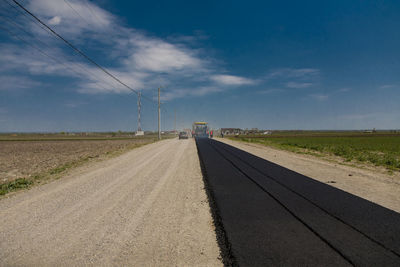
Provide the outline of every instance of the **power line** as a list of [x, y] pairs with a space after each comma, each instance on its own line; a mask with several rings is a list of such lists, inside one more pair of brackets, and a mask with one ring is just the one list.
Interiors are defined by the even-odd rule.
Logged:
[[[138, 94], [138, 91], [132, 88], [123, 82], [111, 73], [88, 56], [59, 34], [49, 26], [42, 21], [36, 16], [28, 10], [17, 1], [16, 0], [12, 0], [12, 1], [33, 18], [47, 29], [54, 35], [65, 43], [72, 49], [87, 60], [105, 73], [119, 83], [130, 90]], [[143, 96], [143, 97], [152, 102], [156, 102], [154, 100]]]
[[99, 23], [99, 24], [103, 25], [105, 23], [101, 22], [101, 21], [93, 10], [90, 6], [87, 0], [83, 0], [83, 1], [89, 10], [90, 12], [93, 16]]
[[[35, 25], [36, 25], [43, 30], [50, 34], [46, 28], [44, 27], [31, 17], [29, 16], [24, 12], [19, 9], [15, 6], [10, 3], [6, 0], [2, 0], [5, 2], [15, 10], [19, 13], [21, 14], [29, 20], [35, 23]], [[51, 36], [53, 36], [52, 34]], [[54, 38], [56, 38], [55, 36]]]
[[[2, 29], [15, 37], [29, 46], [40, 52], [42, 54], [48, 57], [54, 61], [62, 65], [80, 76], [83, 74], [75, 70], [71, 67], [67, 65], [60, 60], [52, 56], [51, 56], [38, 47], [32, 44], [32, 42], [26, 40], [19, 36], [18, 34], [14, 33], [8, 29], [5, 28], [0, 26]], [[114, 87], [115, 86], [111, 84], [106, 81], [105, 81], [100, 78], [95, 74], [82, 65], [73, 62], [69, 62], [67, 63], [72, 64], [78, 67], [85, 72], [94, 77], [98, 80], [112, 87]], [[1, 18], [8, 20], [8, 22], [13, 24], [21, 30], [27, 34], [31, 34], [28, 32], [19, 25], [12, 20], [3, 15], [0, 15]], [[36, 41], [40, 43], [43, 47], [47, 46], [45, 43], [35, 38], [34, 38]], [[101, 86], [104, 90], [108, 90], [105, 86]]]
[[[33, 14], [30, 16], [26, 15], [30, 13], [28, 13], [24, 10], [25, 12], [22, 11], [15, 6], [10, 3], [6, 0], [2, 0], [5, 2], [19, 13], [21, 14], [29, 20], [33, 22], [40, 28], [46, 32], [57, 40], [59, 40], [64, 43], [64, 40], [59, 38], [55, 34], [51, 32], [50, 27], [49, 27], [42, 22], [40, 24], [37, 19], [38, 18], [35, 18]], [[150, 102], [158, 104], [157, 103], [154, 99], [148, 97], [142, 93], [142, 97]], [[137, 94], [139, 92], [137, 91], [132, 89], [128, 87], [127, 86], [128, 89]], [[73, 51], [82, 56], [80, 53], [78, 53], [74, 48]], [[112, 87], [115, 87], [107, 82], [106, 83]], [[168, 111], [163, 107], [161, 108], [165, 111]], [[86, 5], [90, 8], [88, 4]], [[103, 71], [101, 68], [99, 70]], [[95, 74], [94, 76], [98, 78]]]
[[[86, 0], [81, 1], [83, 2], [91, 14], [93, 18], [95, 18], [99, 23], [99, 24], [103, 25], [104, 23], [100, 21], [99, 17], [98, 17], [88, 3], [88, 1]], [[90, 23], [78, 12], [68, 0], [64, 0], [65, 3], [80, 17], [81, 17], [88, 25], [92, 23]]]
[[[29, 42], [21, 37], [17, 34], [14, 33], [8, 29], [3, 27], [0, 24], [0, 29], [2, 29], [7, 32], [11, 35], [23, 42], [29, 46], [33, 48], [43, 55], [50, 58], [51, 59], [56, 62], [63, 65], [66, 68], [75, 73], [79, 76], [82, 76], [82, 73], [81, 73], [69, 66], [64, 63], [56, 58], [48, 54], [41, 49], [34, 45]], [[86, 72], [90, 72], [84, 68], [82, 67], [84, 66], [76, 65], [79, 67], [84, 71]], [[107, 90], [107, 88], [103, 86], [99, 85], [105, 90]]]
[[127, 88], [134, 92], [139, 93], [138, 92], [127, 85], [117, 78], [104, 68], [89, 57], [71, 43], [63, 37], [53, 30], [53, 29], [43, 22], [36, 16], [28, 10], [17, 1], [13, 0], [14, 3], [16, 4], [27, 13], [31, 16], [37, 21], [49, 30], [50, 30], [50, 32], [63, 41], [70, 47], [87, 60], [93, 64], [115, 80], [126, 87]]
[[[4, 0], [7, 4], [30, 20], [31, 20], [39, 27], [55, 38], [61, 40], [66, 44], [74, 51], [81, 56], [94, 65], [103, 72], [110, 77], [120, 84], [127, 88], [132, 92], [138, 95], [139, 91], [135, 90], [127, 85], [111, 73], [106, 69], [97, 63], [67, 40], [60, 35], [58, 33], [28, 10], [17, 1], [15, 0], [12, 1], [20, 8], [25, 12], [23, 12], [13, 5], [6, 0]], [[6, 31], [20, 40], [26, 43], [31, 46], [42, 54], [63, 65], [67, 68], [76, 73], [80, 76], [83, 74], [76, 71], [76, 70], [65, 64], [59, 60], [49, 55], [41, 49], [37, 47], [8, 30], [2, 27]], [[149, 98], [142, 94], [141, 93], [141, 97], [153, 103], [158, 103], [153, 99]], [[85, 72], [95, 75], [86, 69], [82, 66], [75, 63], [78, 67], [83, 68]], [[165, 107], [163, 105], [161, 108], [166, 111]], [[107, 90], [106, 88], [100, 85], [103, 89]], [[162, 103], [159, 103], [159, 108]]]
[[[73, 63], [71, 60], [69, 63], [79, 67], [79, 68], [88, 73], [96, 79], [106, 84], [112, 88], [115, 88], [116, 86], [98, 76], [83, 65], [80, 63]], [[12, 7], [19, 13], [23, 15], [30, 21], [33, 21], [38, 27], [42, 29], [48, 33], [57, 40], [60, 40], [48, 32], [48, 30], [46, 29], [35, 20], [34, 20], [25, 13], [20, 10], [5, 0], [4, 0], [8, 5]], [[23, 27], [19, 25], [11, 18], [3, 15], [3, 18], [7, 19], [10, 22], [17, 27], [22, 31], [29, 35], [32, 35], [32, 33], [26, 31]], [[34, 40], [38, 42], [44, 47], [46, 46], [49, 47], [49, 46], [37, 38], [33, 37]], [[67, 65], [66, 65], [59, 60], [58, 60], [53, 57], [49, 57], [53, 60], [67, 67]], [[29, 41], [24, 40], [26, 41], [20, 40], [31, 46], [33, 45], [29, 43]], [[109, 90], [105, 87], [103, 86], [99, 86], [102, 88], [107, 91]], [[41, 50], [37, 47], [33, 47], [37, 50]], [[16, 36], [15, 36], [16, 38], [20, 39], [22, 39]], [[78, 76], [82, 76], [80, 72]], [[41, 52], [43, 52], [44, 51], [39, 51], [43, 54], [46, 54]], [[15, 34], [10, 33], [14, 36]]]
[[[17, 34], [14, 33], [8, 29], [0, 25], [0, 29], [4, 30], [5, 31], [9, 34], [13, 36], [38, 51], [38, 52], [61, 64], [66, 68], [78, 74], [78, 76], [82, 76], [82, 73], [79, 72], [67, 65], [62, 62], [56, 58], [48, 54], [41, 49], [29, 42], [22, 38]], [[139, 94], [138, 101], [140, 101], [140, 97], [141, 93], [139, 90]], [[139, 109], [139, 122], [140, 120], [140, 107]], [[100, 86], [104, 89], [106, 90], [108, 89], [103, 86]], [[88, 71], [86, 70], [82, 68], [83, 70], [84, 71]], [[140, 126], [140, 121], [139, 124]]]
[[87, 22], [85, 18], [81, 16], [79, 12], [73, 8], [73, 6], [66, 0], [63, 1], [77, 14], [77, 15], [89, 25], [90, 23]]

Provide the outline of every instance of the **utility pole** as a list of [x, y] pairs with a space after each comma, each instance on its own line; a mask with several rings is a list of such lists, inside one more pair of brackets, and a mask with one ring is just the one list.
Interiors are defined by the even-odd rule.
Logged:
[[141, 92], [138, 92], [138, 126], [137, 130], [138, 132], [141, 131]]
[[138, 115], [138, 119], [137, 124], [138, 122], [136, 134], [134, 135], [139, 136], [144, 135], [144, 133], [141, 128], [141, 92], [139, 91], [137, 95], [138, 100], [137, 98]]
[[158, 139], [161, 140], [161, 121], [160, 123], [161, 118], [160, 115], [161, 117], [160, 108], [160, 86], [158, 89]]
[[174, 132], [175, 136], [177, 132], [176, 129], [176, 109], [174, 109]]

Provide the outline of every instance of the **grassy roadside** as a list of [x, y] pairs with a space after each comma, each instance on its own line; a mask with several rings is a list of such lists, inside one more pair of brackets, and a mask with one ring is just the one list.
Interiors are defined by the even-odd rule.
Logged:
[[266, 137], [262, 138], [258, 137], [248, 137], [242, 136], [229, 138], [232, 140], [252, 143], [256, 143], [275, 148], [302, 154], [308, 154], [324, 158], [328, 158], [337, 157], [346, 163], [355, 165], [360, 164], [385, 167], [391, 173], [395, 171], [400, 171], [400, 135], [394, 135], [392, 136], [294, 136]]
[[60, 178], [65, 175], [71, 170], [78, 167], [82, 166], [88, 163], [88, 162], [101, 161], [115, 157], [120, 155], [133, 149], [158, 141], [156, 137], [150, 137], [144, 142], [130, 144], [121, 149], [114, 150], [108, 151], [99, 155], [82, 157], [76, 160], [64, 163], [57, 166], [49, 170], [42, 172], [33, 174], [29, 177], [21, 177], [12, 181], [7, 182], [0, 185], [0, 198], [8, 193], [30, 188], [35, 185], [44, 184], [49, 182]]

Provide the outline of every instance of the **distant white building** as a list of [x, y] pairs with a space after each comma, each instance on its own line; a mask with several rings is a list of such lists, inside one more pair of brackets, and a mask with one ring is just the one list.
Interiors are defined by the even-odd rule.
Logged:
[[243, 133], [243, 130], [239, 128], [221, 128], [221, 133], [224, 135], [238, 135]]

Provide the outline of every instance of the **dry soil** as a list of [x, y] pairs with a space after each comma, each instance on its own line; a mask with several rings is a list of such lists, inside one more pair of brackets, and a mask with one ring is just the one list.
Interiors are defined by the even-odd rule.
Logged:
[[125, 140], [80, 140], [46, 141], [0, 141], [0, 184], [19, 178], [28, 178], [31, 176], [45, 172], [64, 164], [78, 161], [84, 158], [97, 158], [114, 151], [123, 150], [127, 147], [151, 142], [151, 139], [129, 139]]

